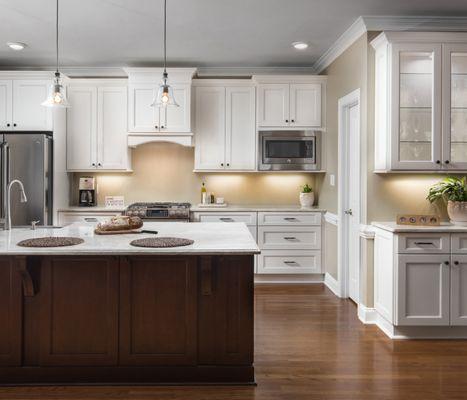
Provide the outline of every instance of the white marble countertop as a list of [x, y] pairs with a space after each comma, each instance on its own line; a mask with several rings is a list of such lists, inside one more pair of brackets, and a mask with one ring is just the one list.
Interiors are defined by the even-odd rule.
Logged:
[[190, 209], [191, 212], [258, 212], [319, 212], [323, 213], [327, 211], [321, 208], [315, 207], [302, 207], [299, 205], [238, 205], [228, 205], [224, 207], [202, 207], [197, 205], [193, 205]]
[[[260, 250], [245, 224], [241, 223], [185, 223], [177, 222], [167, 223], [145, 222], [143, 229], [159, 231], [158, 237], [164, 236], [185, 238], [194, 240], [193, 245], [170, 248], [144, 248], [131, 246], [129, 242], [135, 239], [154, 236], [146, 233], [136, 234], [98, 235], [94, 234], [94, 226], [78, 223], [74, 223], [62, 228], [38, 228], [34, 230], [27, 228], [14, 228], [9, 231], [0, 231], [0, 255], [91, 255], [114, 254], [188, 254], [197, 255], [220, 254], [259, 254]], [[64, 236], [79, 237], [84, 239], [84, 243], [75, 246], [46, 248], [31, 248], [16, 246], [19, 241], [26, 239], [44, 237], [48, 236]]]
[[61, 212], [72, 212], [93, 213], [106, 212], [111, 213], [113, 212], [117, 214], [122, 212], [126, 209], [125, 207], [121, 208], [113, 208], [102, 206], [85, 207], [73, 206], [75, 207], [71, 206], [66, 208], [61, 208], [56, 211]]
[[394, 222], [372, 222], [372, 226], [384, 230], [395, 233], [435, 233], [444, 232], [448, 233], [453, 232], [467, 232], [467, 226], [454, 225], [446, 222], [441, 224], [440, 226], [415, 226], [399, 225]]

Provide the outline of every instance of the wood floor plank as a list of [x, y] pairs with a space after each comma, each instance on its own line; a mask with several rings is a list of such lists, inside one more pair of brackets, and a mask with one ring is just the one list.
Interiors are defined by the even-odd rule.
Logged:
[[255, 291], [255, 362], [257, 387], [85, 387], [34, 387], [0, 388], [0, 399], [101, 400], [107, 399], [162, 400], [346, 400], [354, 399], [365, 400], [414, 400], [467, 399], [467, 341], [457, 340], [444, 341], [430, 340], [406, 341], [391, 341], [377, 327], [360, 324], [357, 317], [356, 306], [351, 301], [338, 299], [324, 285], [300, 285], [280, 286], [258, 286]]

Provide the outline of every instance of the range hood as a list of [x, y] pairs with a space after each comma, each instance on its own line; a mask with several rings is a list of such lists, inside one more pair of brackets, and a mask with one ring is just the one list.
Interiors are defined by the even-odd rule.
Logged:
[[[192, 79], [196, 72], [196, 68], [170, 68], [168, 71], [170, 78], [170, 84], [174, 90], [175, 97], [180, 106], [176, 108], [177, 113], [175, 125], [180, 127], [180, 131], [167, 131], [167, 129], [158, 131], [157, 128], [159, 118], [153, 117], [158, 113], [157, 108], [150, 107], [149, 105], [157, 90], [160, 82], [163, 70], [162, 68], [123, 68], [128, 76], [128, 102], [129, 106], [128, 110], [129, 128], [127, 139], [128, 146], [133, 148], [147, 143], [158, 142], [164, 142], [175, 143], [184, 146], [193, 146], [193, 134], [191, 131], [191, 89]], [[140, 126], [136, 123], [137, 115], [145, 121], [150, 121], [154, 118], [154, 130], [151, 129], [151, 123], [146, 122]], [[167, 115], [166, 123], [170, 125], [170, 120], [171, 116]]]

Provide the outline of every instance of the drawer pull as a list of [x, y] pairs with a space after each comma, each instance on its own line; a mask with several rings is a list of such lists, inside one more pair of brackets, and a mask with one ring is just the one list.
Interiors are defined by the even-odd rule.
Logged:
[[86, 222], [98, 222], [97, 218], [93, 217], [86, 217], [84, 218]]
[[286, 217], [283, 219], [290, 222], [293, 221], [298, 221], [297, 218], [293, 217]]
[[415, 241], [417, 242], [413, 242], [417, 245], [429, 245], [434, 246], [436, 245], [432, 242], [423, 242]]
[[292, 241], [297, 241], [299, 240], [295, 237], [284, 237], [285, 240]]
[[285, 264], [289, 266], [301, 266], [295, 261], [284, 261], [284, 265]]
[[220, 220], [224, 222], [233, 222], [235, 221], [231, 218], [227, 217], [221, 217]]

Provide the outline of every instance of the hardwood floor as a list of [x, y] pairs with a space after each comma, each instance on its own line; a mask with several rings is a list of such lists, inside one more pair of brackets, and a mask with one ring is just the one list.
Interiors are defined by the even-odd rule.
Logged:
[[355, 305], [350, 301], [337, 299], [328, 289], [321, 285], [305, 286], [261, 286], [256, 289], [255, 307], [256, 313], [256, 343], [255, 360], [257, 387], [34, 387], [0, 388], [0, 399], [50, 399], [96, 400], [100, 399], [165, 400], [248, 400], [361, 399], [396, 400], [467, 399], [467, 341], [391, 341], [374, 326], [365, 326], [358, 321]]

